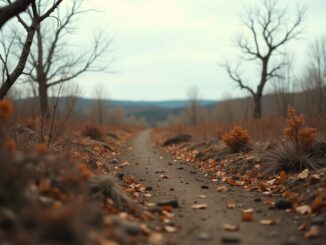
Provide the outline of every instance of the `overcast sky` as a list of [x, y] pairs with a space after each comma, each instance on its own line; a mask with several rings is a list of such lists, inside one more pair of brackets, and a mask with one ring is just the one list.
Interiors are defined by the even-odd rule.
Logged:
[[[203, 98], [220, 100], [228, 96], [244, 96], [244, 91], [239, 90], [230, 80], [224, 70], [218, 65], [227, 59], [236, 61], [239, 53], [232, 40], [243, 30], [239, 16], [248, 4], [254, 4], [263, 0], [114, 0], [87, 0], [85, 6], [100, 9], [101, 13], [90, 13], [81, 19], [76, 38], [80, 40], [86, 40], [90, 38], [89, 34], [91, 30], [98, 30], [106, 26], [108, 35], [114, 36], [114, 41], [111, 47], [112, 51], [106, 55], [108, 60], [114, 58], [113, 69], [116, 74], [96, 74], [92, 73], [82, 76], [78, 81], [83, 89], [83, 96], [92, 97], [95, 85], [100, 83], [104, 84], [111, 98], [127, 100], [161, 100], [184, 99], [190, 87], [197, 86], [201, 93]], [[309, 43], [315, 38], [325, 34], [326, 12], [326, 0], [283, 0], [289, 5], [288, 13], [295, 13], [297, 4], [307, 6], [306, 32], [302, 40], [291, 42], [287, 49], [295, 55], [295, 69], [300, 70], [305, 62], [304, 58]], [[251, 76], [253, 80], [258, 77]]]

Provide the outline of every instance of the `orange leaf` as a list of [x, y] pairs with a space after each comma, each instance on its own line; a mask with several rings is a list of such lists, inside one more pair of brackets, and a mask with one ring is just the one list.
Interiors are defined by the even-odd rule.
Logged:
[[45, 179], [41, 179], [39, 183], [39, 188], [42, 193], [45, 193], [49, 191], [50, 187], [50, 181]]
[[46, 154], [48, 151], [48, 147], [47, 145], [43, 143], [39, 143], [38, 145], [37, 143], [35, 150], [36, 148], [36, 151], [40, 154]]
[[279, 180], [281, 184], [284, 184], [287, 179], [287, 176], [285, 171], [282, 171], [279, 177]]
[[254, 220], [253, 219], [253, 213], [245, 212], [243, 212], [241, 218], [242, 221], [246, 221], [246, 222]]
[[317, 196], [314, 200], [312, 204], [311, 209], [313, 213], [318, 211], [322, 206], [323, 205], [322, 200], [320, 196]]

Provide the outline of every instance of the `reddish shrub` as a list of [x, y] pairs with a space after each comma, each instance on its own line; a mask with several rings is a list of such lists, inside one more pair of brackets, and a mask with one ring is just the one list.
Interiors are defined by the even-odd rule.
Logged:
[[223, 136], [223, 140], [226, 145], [230, 147], [233, 152], [239, 152], [245, 146], [249, 143], [250, 136], [249, 135], [248, 130], [246, 130], [239, 126], [235, 126], [231, 131], [224, 134]]
[[1, 100], [0, 103], [0, 118], [5, 120], [9, 119], [13, 112], [13, 107], [12, 103], [8, 100]]
[[286, 126], [283, 130], [283, 134], [290, 142], [294, 144], [297, 150], [308, 150], [312, 148], [315, 144], [316, 142], [316, 138], [317, 134], [316, 129], [307, 127], [303, 127], [304, 121], [304, 116], [302, 115], [297, 115], [294, 108], [290, 106], [288, 108], [288, 117], [286, 121]]

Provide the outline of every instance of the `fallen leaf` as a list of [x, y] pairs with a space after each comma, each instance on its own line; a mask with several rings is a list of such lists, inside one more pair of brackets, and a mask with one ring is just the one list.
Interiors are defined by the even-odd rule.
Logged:
[[311, 226], [310, 228], [304, 235], [305, 238], [314, 238], [318, 236], [320, 232], [320, 230], [318, 226]]
[[254, 220], [253, 219], [253, 213], [249, 213], [243, 212], [241, 218], [242, 221], [246, 221], [246, 222]]
[[160, 179], [168, 179], [168, 176], [164, 174], [163, 173], [160, 177], [162, 178]]
[[243, 213], [253, 213], [254, 212], [253, 208], [249, 208], [249, 209], [242, 210]]
[[45, 179], [41, 179], [39, 183], [39, 186], [40, 192], [45, 193], [49, 191], [50, 189], [50, 185], [51, 185], [49, 180]]
[[223, 226], [224, 230], [229, 231], [238, 231], [239, 229], [239, 225], [229, 224], [224, 224]]
[[282, 171], [280, 174], [279, 178], [279, 182], [282, 184], [284, 184], [287, 179], [287, 176], [285, 171]]
[[311, 212], [311, 208], [307, 205], [301, 205], [303, 206], [296, 207], [296, 212], [303, 215], [308, 214], [312, 213]]
[[227, 192], [228, 190], [229, 189], [225, 186], [218, 186], [217, 189], [218, 192]]
[[227, 204], [227, 208], [232, 209], [236, 208], [236, 203], [235, 202], [231, 202]]
[[197, 197], [202, 198], [206, 198], [208, 196], [204, 195], [200, 195]]
[[207, 208], [207, 204], [196, 204], [191, 206], [193, 207], [191, 208], [196, 209], [206, 209]]
[[318, 211], [322, 205], [323, 205], [322, 200], [320, 196], [317, 196], [314, 200], [311, 206], [311, 210], [313, 213]]
[[300, 173], [298, 175], [298, 179], [302, 180], [307, 179], [307, 178], [309, 175], [309, 171], [310, 170], [306, 169], [304, 170]]
[[178, 229], [173, 226], [167, 225], [168, 226], [164, 226], [164, 230], [169, 233], [175, 233], [177, 230]]
[[276, 224], [276, 221], [272, 219], [263, 219], [259, 221], [260, 224], [265, 225], [272, 225]]
[[306, 223], [302, 223], [298, 228], [299, 231], [302, 231], [306, 228], [307, 224]]

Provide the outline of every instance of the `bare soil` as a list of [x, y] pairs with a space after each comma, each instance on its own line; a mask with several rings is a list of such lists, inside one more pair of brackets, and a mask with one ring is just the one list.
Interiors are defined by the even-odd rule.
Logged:
[[[260, 193], [256, 192], [247, 192], [241, 188], [228, 186], [228, 192], [218, 192], [216, 187], [222, 183], [213, 182], [202, 173], [198, 171], [194, 164], [184, 163], [173, 159], [166, 153], [154, 145], [151, 141], [151, 130], [145, 130], [133, 138], [126, 146], [121, 155], [121, 160], [127, 161], [131, 164], [125, 169], [126, 174], [136, 177], [137, 181], [144, 182], [148, 186], [152, 187], [151, 196], [147, 201], [154, 203], [168, 199], [173, 199], [178, 201], [179, 207], [174, 210], [175, 217], [172, 224], [178, 228], [177, 232], [167, 234], [168, 244], [222, 244], [233, 241], [233, 244], [268, 245], [281, 244], [322, 244], [326, 241], [321, 239], [304, 239], [297, 228], [306, 221], [304, 216], [298, 216], [290, 214], [283, 210], [271, 209], [263, 204], [266, 197]], [[247, 222], [241, 221], [241, 211], [250, 208], [254, 209], [254, 217], [253, 221]], [[224, 231], [223, 224], [230, 224], [239, 225], [239, 231]], [[258, 222], [263, 219], [274, 219], [278, 222], [273, 225], [263, 225]], [[196, 210], [191, 207], [195, 204], [207, 204], [207, 208], [202, 210]], [[236, 202], [236, 209], [229, 209], [226, 207], [228, 202]], [[205, 194], [206, 198], [198, 197]], [[167, 176], [167, 178], [161, 178], [162, 175]], [[275, 196], [275, 201], [280, 197]]]

